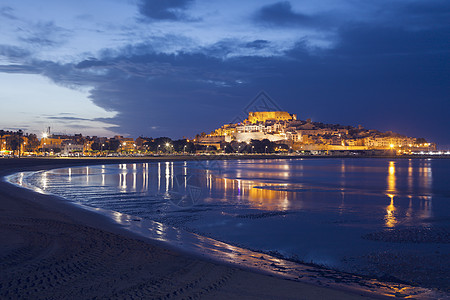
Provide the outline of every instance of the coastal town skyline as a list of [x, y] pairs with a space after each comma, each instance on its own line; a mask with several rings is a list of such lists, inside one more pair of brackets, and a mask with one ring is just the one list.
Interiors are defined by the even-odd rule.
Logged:
[[[84, 136], [80, 134], [53, 134], [50, 126], [40, 135], [26, 133], [21, 130], [11, 131], [0, 130], [0, 155], [19, 155], [34, 156], [38, 155], [73, 156], [108, 156], [113, 154], [128, 155], [181, 154], [199, 154], [262, 153], [330, 155], [448, 155], [450, 151], [437, 151], [437, 144], [422, 137], [410, 137], [390, 131], [384, 132], [374, 129], [367, 129], [360, 125], [354, 126], [314, 122], [310, 119], [304, 120], [297, 119], [297, 114], [292, 114], [288, 112], [271, 110], [269, 111], [249, 111], [247, 118], [238, 117], [232, 122], [225, 124], [209, 133], [204, 132], [198, 133], [193, 137], [184, 137], [178, 140], [167, 137], [155, 137], [141, 136], [134, 138], [117, 135], [113, 137], [91, 136]], [[265, 92], [261, 92], [248, 108], [253, 108], [275, 106]]]
[[[77, 140], [81, 137], [90, 139], [92, 136], [92, 141], [120, 140], [125, 142], [127, 150], [143, 150], [136, 146], [136, 140], [140, 147], [143, 142], [156, 139], [167, 138], [168, 140], [189, 141], [212, 146], [216, 150], [221, 149], [225, 143], [259, 141], [265, 139], [279, 144], [286, 143], [294, 150], [346, 150], [395, 149], [403, 154], [413, 151], [421, 151], [448, 150], [445, 145], [438, 148], [435, 142], [423, 137], [411, 137], [389, 130], [383, 132], [374, 128], [366, 129], [361, 124], [357, 126], [353, 125], [331, 124], [319, 121], [314, 122], [310, 119], [303, 120], [297, 120], [297, 114], [281, 111], [277, 103], [273, 101], [265, 91], [260, 91], [241, 113], [234, 118], [232, 122], [225, 123], [217, 129], [212, 130], [209, 134], [207, 130], [189, 136], [183, 135], [182, 138], [170, 136], [153, 137], [141, 134], [135, 139], [130, 135], [123, 136], [119, 134], [100, 136], [80, 133], [54, 132], [51, 126], [47, 126], [44, 131], [32, 130], [26, 132], [21, 129], [14, 130], [1, 129], [1, 137], [16, 134], [36, 137], [40, 144], [53, 136], [58, 140], [56, 146], [60, 148], [61, 144], [68, 143], [74, 150], [78, 151], [80, 147], [76, 147]], [[0, 151], [7, 151], [6, 138], [1, 146]], [[82, 149], [92, 151], [90, 145], [83, 145]], [[349, 128], [354, 133], [349, 135]], [[50, 144], [47, 148], [55, 146]], [[248, 110], [253, 108], [253, 112]], [[359, 132], [355, 134], [355, 130]]]
[[413, 136], [426, 137], [444, 147], [450, 146], [448, 110], [450, 110], [448, 60], [449, 2], [437, 0], [382, 1], [369, 5], [352, 1], [262, 1], [230, 2], [191, 0], [161, 2], [137, 0], [133, 1], [60, 2], [52, 1], [5, 1], [0, 8], [0, 32], [3, 38], [0, 47], [0, 100], [3, 106], [0, 112], [0, 128], [7, 130], [22, 130], [38, 134], [51, 125], [53, 132], [103, 136], [191, 136], [200, 131], [209, 131], [233, 120], [262, 88], [270, 94], [282, 110], [297, 113], [299, 118], [338, 124], [350, 124]]

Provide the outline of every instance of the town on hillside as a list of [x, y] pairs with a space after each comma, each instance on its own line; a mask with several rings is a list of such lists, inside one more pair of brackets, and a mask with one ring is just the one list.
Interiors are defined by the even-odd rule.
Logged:
[[265, 111], [261, 112], [249, 112], [248, 118], [242, 122], [224, 125], [209, 134], [204, 133], [196, 137], [201, 145], [215, 146], [219, 149], [228, 144], [234, 144], [249, 143], [256, 140], [266, 140], [278, 144], [280, 149], [287, 151], [307, 151], [315, 153], [333, 152], [364, 151], [381, 152], [390, 151], [399, 154], [408, 154], [415, 152], [436, 150], [436, 144], [427, 142], [424, 138], [409, 137], [389, 131], [383, 132], [371, 129], [366, 129], [361, 126], [355, 127], [336, 124], [326, 124], [318, 122], [313, 122], [309, 119], [305, 120], [297, 120], [297, 115], [282, 111]]
[[[137, 156], [167, 154], [219, 154], [242, 153], [255, 154], [284, 153], [320, 155], [353, 155], [357, 154], [374, 155], [433, 154], [437, 145], [422, 138], [407, 137], [390, 131], [386, 132], [358, 127], [328, 124], [297, 119], [297, 115], [282, 111], [260, 111], [258, 112], [249, 112], [248, 118], [241, 122], [223, 125], [209, 134], [204, 133], [196, 135], [195, 138], [174, 140], [167, 137], [154, 138], [141, 136], [135, 139], [129, 137], [117, 136], [110, 138], [93, 136], [52, 134], [49, 127], [41, 136], [25, 133], [21, 130], [15, 131], [0, 130], [0, 156], [108, 156], [131, 155]], [[445, 154], [437, 152], [434, 154]]]

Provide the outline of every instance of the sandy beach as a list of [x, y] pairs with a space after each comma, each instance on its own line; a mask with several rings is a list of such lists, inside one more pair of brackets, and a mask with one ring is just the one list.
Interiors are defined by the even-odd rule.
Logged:
[[[90, 299], [94, 298], [115, 299], [295, 299], [364, 299], [379, 298], [379, 296], [367, 294], [363, 295], [349, 291], [334, 289], [277, 278], [240, 269], [236, 267], [204, 260], [182, 253], [166, 249], [157, 243], [138, 236], [122, 228], [104, 216], [88, 211], [53, 197], [23, 189], [2, 181], [0, 185], [0, 299]], [[75, 165], [110, 163], [118, 163], [118, 160], [50, 159], [22, 159], [0, 159], [0, 177], [22, 170], [36, 170]]]

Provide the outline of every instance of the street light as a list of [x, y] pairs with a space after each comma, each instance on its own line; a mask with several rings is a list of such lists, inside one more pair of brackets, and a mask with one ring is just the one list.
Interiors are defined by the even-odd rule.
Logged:
[[391, 144], [389, 145], [391, 150], [393, 156], [395, 154], [394, 147], [396, 145], [393, 144]]
[[167, 142], [165, 145], [168, 152], [170, 152], [170, 145], [171, 147], [170, 143]]
[[269, 147], [265, 146], [265, 154], [267, 154], [267, 148]]

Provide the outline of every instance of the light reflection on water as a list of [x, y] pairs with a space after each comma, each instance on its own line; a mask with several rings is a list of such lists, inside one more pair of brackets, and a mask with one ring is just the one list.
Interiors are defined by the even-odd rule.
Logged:
[[[93, 201], [96, 206], [101, 198], [103, 208], [118, 209], [109, 205], [115, 198], [138, 194], [140, 199], [150, 197], [161, 200], [171, 198], [174, 191], [187, 193], [191, 181], [202, 190], [200, 205], [227, 205], [231, 207], [269, 211], [297, 211], [301, 210], [332, 211], [342, 214], [357, 211], [360, 217], [365, 216], [374, 220], [383, 220], [385, 227], [392, 228], [404, 222], [409, 223], [431, 218], [433, 214], [432, 207], [432, 168], [431, 161], [402, 161], [386, 160], [370, 165], [360, 164], [345, 160], [334, 161], [330, 164], [320, 164], [314, 165], [314, 161], [300, 160], [293, 161], [280, 160], [275, 162], [255, 161], [220, 162], [220, 171], [199, 168], [191, 162], [171, 162], [120, 164], [116, 167], [107, 165], [61, 169], [42, 172], [35, 176], [33, 184], [45, 192], [60, 194], [71, 199], [74, 195], [76, 200], [88, 204]], [[383, 201], [385, 203], [384, 214], [382, 210]], [[386, 184], [382, 186], [384, 176]], [[373, 217], [374, 209], [378, 212]]]
[[[342, 257], [360, 257], [375, 251], [387, 251], [395, 246], [361, 239], [361, 235], [385, 229], [440, 225], [440, 219], [448, 223], [449, 207], [449, 189], [447, 185], [449, 165], [447, 161], [370, 159], [314, 160], [274, 160], [199, 162], [163, 162], [77, 167], [40, 172], [27, 179], [41, 191], [57, 194], [85, 205], [116, 211], [111, 217], [119, 223], [131, 223], [129, 215], [157, 221], [152, 230], [155, 238], [163, 241], [178, 240], [182, 237], [179, 228], [215, 238], [197, 237], [194, 246], [203, 252], [211, 251], [232, 261], [242, 254], [233, 244], [264, 251], [275, 251], [285, 257], [294, 257], [307, 262], [319, 263], [349, 272], [351, 267], [342, 261]], [[198, 201], [189, 206], [177, 206], [184, 195], [193, 195], [192, 191], [200, 191]], [[413, 245], [417, 251], [433, 251], [429, 247]], [[20, 185], [24, 178], [23, 173], [18, 178]], [[140, 221], [141, 230], [149, 230]]]

